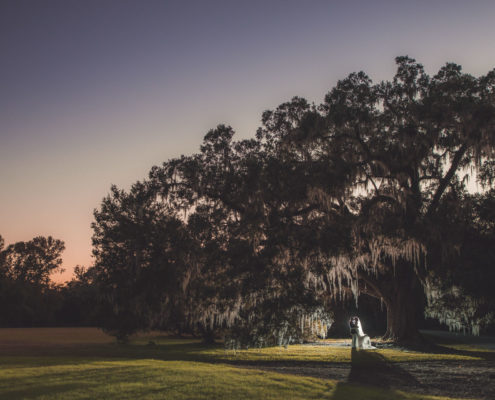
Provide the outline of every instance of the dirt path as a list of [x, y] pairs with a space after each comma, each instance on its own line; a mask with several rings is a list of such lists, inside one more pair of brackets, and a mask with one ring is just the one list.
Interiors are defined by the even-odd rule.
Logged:
[[360, 366], [352, 363], [330, 364], [328, 366], [314, 365], [307, 363], [287, 363], [253, 364], [248, 367], [283, 373], [301, 375], [378, 387], [386, 389], [401, 390], [408, 392], [431, 395], [446, 396], [457, 398], [471, 398], [491, 400], [495, 399], [495, 363], [491, 361], [433, 361], [390, 363], [379, 362], [372, 365]]
[[453, 343], [458, 343], [463, 344], [474, 345], [477, 347], [486, 349], [495, 350], [495, 337], [482, 335], [478, 336], [465, 335], [461, 333], [456, 333], [443, 331], [427, 330], [423, 330], [422, 333], [432, 338], [436, 342], [441, 342], [445, 341]]
[[[428, 395], [447, 396], [455, 398], [471, 398], [491, 400], [495, 399], [495, 352], [491, 351], [450, 350], [446, 348], [440, 348], [436, 350], [479, 357], [483, 360], [447, 360], [425, 361], [390, 362], [378, 352], [372, 351], [352, 352], [351, 363], [330, 363], [326, 365], [320, 363], [302, 362], [275, 362], [251, 364], [249, 367], [282, 373], [294, 374], [334, 380], [344, 382]], [[495, 350], [495, 338], [487, 336], [474, 337], [445, 332], [425, 331], [424, 333], [439, 342], [473, 345], [477, 348]], [[330, 346], [341, 346], [350, 347], [350, 340], [343, 340], [324, 344]]]

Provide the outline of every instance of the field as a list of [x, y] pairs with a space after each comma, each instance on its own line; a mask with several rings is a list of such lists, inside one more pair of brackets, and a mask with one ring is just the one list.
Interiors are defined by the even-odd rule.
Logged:
[[327, 340], [317, 345], [299, 345], [239, 351], [226, 351], [220, 346], [204, 346], [197, 340], [164, 337], [153, 333], [135, 337], [128, 345], [117, 345], [112, 338], [94, 328], [34, 328], [30, 329], [0, 329], [0, 399], [272, 399], [455, 399], [466, 398], [495, 399], [495, 353], [492, 340], [471, 340], [455, 335], [431, 336], [440, 344], [427, 353], [400, 349], [385, 349], [353, 352], [340, 341]]

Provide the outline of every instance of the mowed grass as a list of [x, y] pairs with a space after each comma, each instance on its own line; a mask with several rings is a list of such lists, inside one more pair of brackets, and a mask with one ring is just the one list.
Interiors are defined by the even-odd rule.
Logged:
[[[211, 349], [198, 351], [198, 355], [207, 355], [213, 359], [233, 361], [237, 360], [242, 361], [281, 361], [308, 362], [306, 361], [325, 363], [351, 363], [351, 352], [349, 347], [335, 347], [311, 345], [292, 345], [286, 349], [282, 347], [272, 347], [264, 349], [254, 349], [235, 351], [226, 351], [222, 349]], [[435, 354], [404, 350], [390, 349], [373, 350], [374, 353], [379, 354], [388, 362], [430, 361], [437, 360], [481, 360], [482, 358], [475, 352], [470, 351], [468, 355], [464, 354], [459, 354], [439, 353]], [[464, 349], [469, 348], [466, 345]]]
[[[129, 345], [116, 345], [112, 338], [95, 328], [45, 328], [41, 329], [0, 329], [0, 399], [214, 399], [435, 399], [442, 398], [357, 385], [325, 379], [263, 371], [257, 368], [257, 362], [310, 362], [314, 365], [351, 362], [350, 348], [321, 346], [290, 346], [286, 349], [278, 347], [237, 351], [226, 351], [219, 346], [205, 347], [197, 340], [173, 339], [155, 334], [136, 336]], [[469, 355], [416, 353], [396, 350], [378, 350], [380, 355], [391, 362], [431, 360], [436, 359], [477, 359], [476, 352]], [[155, 344], [149, 345], [151, 339]]]

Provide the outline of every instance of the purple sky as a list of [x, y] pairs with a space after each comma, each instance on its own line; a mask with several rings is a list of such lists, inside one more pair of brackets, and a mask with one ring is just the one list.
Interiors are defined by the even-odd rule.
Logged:
[[67, 273], [55, 279], [69, 279], [73, 265], [90, 265], [92, 211], [107, 193], [112, 183], [125, 188], [146, 176], [151, 166], [177, 156], [197, 151], [204, 134], [219, 123], [231, 124], [241, 137], [253, 136], [263, 110], [274, 107], [298, 94], [318, 103], [337, 80], [354, 71], [365, 70], [375, 81], [393, 77], [395, 56], [408, 55], [423, 63], [427, 71], [433, 74], [447, 61], [457, 62], [469, 73], [480, 76], [495, 67], [495, 1], [311, 1], [252, 1], [59, 0], [1, 0], [0, 8], [0, 233], [9, 244], [39, 235], [51, 235], [67, 242], [64, 257]]

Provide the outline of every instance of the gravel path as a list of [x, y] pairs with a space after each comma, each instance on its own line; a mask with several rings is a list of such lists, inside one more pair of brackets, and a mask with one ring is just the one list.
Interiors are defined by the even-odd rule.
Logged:
[[[495, 352], [474, 352], [467, 350], [452, 350], [458, 354], [475, 355], [483, 360], [447, 360], [425, 361], [390, 362], [377, 352], [371, 351], [362, 351], [354, 353], [352, 363], [331, 363], [327, 364], [306, 362], [277, 362], [250, 364], [248, 367], [291, 374], [303, 375], [349, 383], [372, 386], [388, 389], [428, 395], [447, 396], [455, 398], [471, 398], [491, 400], [495, 400]], [[463, 344], [474, 345], [478, 348], [495, 350], [495, 338], [487, 336], [473, 337], [446, 332], [430, 331], [424, 331], [429, 336], [433, 336], [438, 343], [443, 341]], [[350, 340], [341, 340], [328, 343], [319, 343], [325, 346], [350, 347]], [[377, 342], [378, 347], [388, 347]]]
[[367, 367], [362, 367], [347, 363], [337, 364], [329, 364], [328, 366], [314, 365], [307, 363], [288, 363], [252, 364], [248, 367], [276, 372], [308, 376], [382, 388], [429, 395], [446, 396], [457, 398], [471, 398], [491, 400], [495, 399], [495, 363], [491, 361], [424, 361], [422, 362], [378, 363]]

